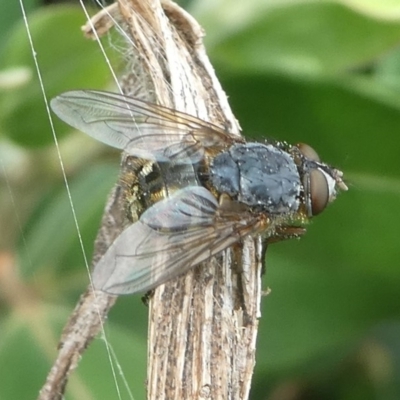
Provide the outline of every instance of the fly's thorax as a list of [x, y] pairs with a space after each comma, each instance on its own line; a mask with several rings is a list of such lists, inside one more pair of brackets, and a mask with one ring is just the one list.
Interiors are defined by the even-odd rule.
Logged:
[[250, 207], [256, 207], [273, 214], [280, 213], [285, 214], [294, 213], [298, 210], [301, 190], [301, 182], [297, 166], [290, 154], [276, 146], [270, 144], [249, 143], [245, 144], [237, 144], [216, 156], [210, 167], [210, 181], [218, 192], [228, 194], [233, 199], [245, 204]]

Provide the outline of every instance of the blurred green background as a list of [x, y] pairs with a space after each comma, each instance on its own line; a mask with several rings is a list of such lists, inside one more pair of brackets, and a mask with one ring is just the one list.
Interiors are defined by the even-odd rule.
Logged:
[[[197, 0], [184, 4], [206, 29], [206, 48], [247, 138], [269, 137], [312, 145], [324, 160], [344, 170], [350, 189], [310, 225], [305, 238], [272, 245], [268, 251], [264, 286], [273, 289], [263, 302], [251, 400], [318, 400], [395, 400], [400, 396], [400, 0], [344, 0], [338, 1], [274, 0]], [[35, 399], [54, 358], [59, 334], [79, 296], [87, 286], [88, 277], [63, 178], [57, 152], [18, 1], [5, 0], [0, 7], [0, 399]], [[97, 44], [83, 38], [79, 29], [86, 19], [79, 4], [47, 5], [38, 0], [24, 0], [33, 40], [47, 98], [72, 88], [111, 88], [111, 75]], [[53, 119], [85, 249], [89, 258], [106, 197], [118, 174], [119, 154]], [[105, 330], [135, 399], [145, 399], [147, 311], [137, 295], [120, 298], [109, 317]], [[100, 337], [90, 347], [68, 385], [66, 399], [118, 399], [104, 342]], [[117, 39], [104, 37], [103, 43], [117, 70], [123, 62]], [[116, 371], [123, 399], [130, 398], [120, 371]]]

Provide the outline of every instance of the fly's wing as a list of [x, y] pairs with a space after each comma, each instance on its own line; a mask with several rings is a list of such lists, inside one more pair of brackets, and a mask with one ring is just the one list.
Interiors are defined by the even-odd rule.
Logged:
[[235, 243], [242, 237], [252, 233], [257, 225], [257, 219], [249, 214], [244, 217], [232, 212], [229, 217], [224, 217], [220, 212], [217, 201], [211, 193], [203, 187], [190, 187], [177, 191], [174, 195], [155, 204], [143, 214], [139, 221], [135, 223], [122, 232], [95, 267], [92, 276], [94, 288], [113, 294], [126, 294], [149, 290], [177, 276]]
[[51, 106], [53, 110], [60, 118], [73, 127], [106, 144], [123, 150], [132, 155], [142, 158], [160, 161], [172, 161], [183, 164], [196, 162], [202, 159], [206, 148], [221, 150], [241, 139], [226, 132], [217, 126], [184, 113], [134, 98], [109, 92], [85, 90], [65, 92], [51, 100]]

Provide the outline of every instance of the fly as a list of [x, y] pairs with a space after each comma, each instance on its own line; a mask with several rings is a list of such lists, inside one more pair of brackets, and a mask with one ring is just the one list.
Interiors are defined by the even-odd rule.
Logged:
[[63, 120], [73, 127], [106, 144], [124, 151], [135, 168], [135, 184], [130, 186], [130, 201], [132, 212], [139, 209], [137, 221], [130, 224], [115, 240], [94, 268], [92, 279], [95, 288], [116, 295], [147, 291], [179, 275], [213, 256], [249, 235], [262, 235], [266, 241], [275, 241], [301, 235], [308, 220], [323, 211], [335, 198], [339, 189], [347, 191], [342, 172], [320, 161], [319, 156], [310, 146], [303, 144], [293, 146], [286, 143], [248, 143], [241, 137], [231, 134], [218, 126], [181, 112], [131, 97], [102, 91], [80, 90], [63, 93], [51, 101], [52, 110]]

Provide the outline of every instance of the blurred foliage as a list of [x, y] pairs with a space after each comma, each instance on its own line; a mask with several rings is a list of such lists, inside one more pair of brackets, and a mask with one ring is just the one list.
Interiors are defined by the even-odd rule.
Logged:
[[[400, 198], [400, 0], [343, 0], [339, 1], [267, 0], [194, 0], [187, 3], [190, 11], [206, 29], [206, 47], [246, 136], [256, 138], [268, 137], [311, 144], [325, 160], [343, 169], [351, 190], [312, 223], [304, 239], [271, 245], [267, 255], [267, 273], [263, 284], [273, 290], [264, 301], [258, 341], [257, 363], [251, 399], [292, 400], [308, 399], [337, 400], [388, 400], [400, 398], [400, 258], [398, 205]], [[59, 334], [80, 293], [86, 288], [88, 278], [58, 156], [18, 2], [3, 2], [0, 7], [0, 268], [0, 366], [2, 377], [0, 399], [35, 398], [53, 361]], [[79, 6], [40, 6], [37, 1], [24, 1], [47, 98], [72, 88], [103, 88], [111, 84], [110, 73], [97, 44], [84, 39], [79, 31], [86, 18]], [[89, 257], [106, 198], [118, 174], [118, 154], [53, 119], [85, 250]], [[121, 298], [110, 314], [106, 333], [135, 398], [144, 398], [146, 351], [146, 312], [138, 295]], [[90, 347], [68, 386], [67, 399], [118, 398], [107, 352], [101, 338]], [[123, 60], [112, 37], [102, 41], [115, 66]], [[122, 398], [130, 398], [120, 383]]]

